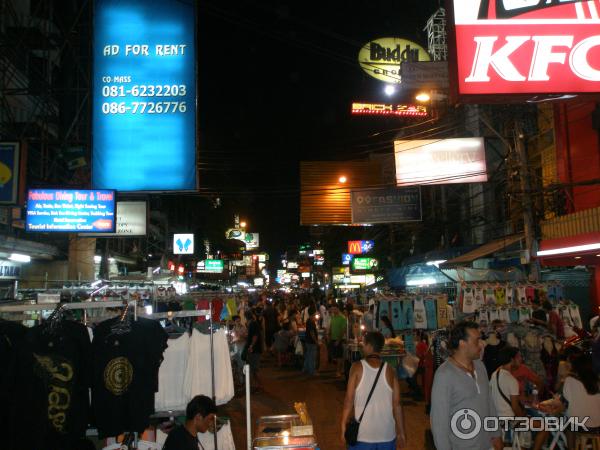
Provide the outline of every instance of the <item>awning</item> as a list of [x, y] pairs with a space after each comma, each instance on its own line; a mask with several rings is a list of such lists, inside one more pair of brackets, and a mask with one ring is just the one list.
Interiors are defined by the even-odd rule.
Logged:
[[447, 261], [440, 266], [445, 267], [456, 265], [464, 265], [469, 264], [478, 259], [499, 251], [524, 238], [524, 234], [517, 234], [500, 238], [485, 244], [469, 252]]

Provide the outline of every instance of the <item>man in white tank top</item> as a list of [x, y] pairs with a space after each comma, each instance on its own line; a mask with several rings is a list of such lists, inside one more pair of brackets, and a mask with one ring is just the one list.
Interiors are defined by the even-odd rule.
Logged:
[[[395, 450], [405, 448], [406, 444], [403, 415], [400, 400], [400, 389], [398, 381], [392, 368], [383, 361], [379, 355], [385, 342], [383, 335], [378, 332], [370, 332], [365, 335], [363, 345], [364, 359], [353, 364], [351, 368], [344, 404], [341, 423], [341, 435], [343, 442], [347, 423], [353, 413], [357, 422], [364, 410], [364, 414], [359, 428], [357, 444], [348, 448], [352, 450]], [[384, 365], [372, 395], [365, 410], [366, 401], [382, 364]]]

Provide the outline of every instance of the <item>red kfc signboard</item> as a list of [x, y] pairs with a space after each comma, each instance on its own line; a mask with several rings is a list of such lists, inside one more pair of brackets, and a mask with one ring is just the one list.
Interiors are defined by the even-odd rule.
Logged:
[[600, 93], [600, 0], [451, 0], [455, 40], [451, 44], [455, 60], [458, 92], [459, 96], [506, 94]]

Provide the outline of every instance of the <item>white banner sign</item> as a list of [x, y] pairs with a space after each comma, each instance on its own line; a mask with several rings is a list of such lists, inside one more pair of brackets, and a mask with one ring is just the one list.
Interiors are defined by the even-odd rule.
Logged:
[[194, 234], [174, 234], [173, 239], [173, 254], [194, 254]]
[[487, 179], [484, 138], [457, 138], [455, 139], [429, 140], [403, 140], [395, 141], [396, 182], [398, 186], [487, 182]]
[[147, 233], [147, 206], [146, 202], [132, 201], [118, 201], [116, 214], [117, 218], [116, 223], [115, 233], [91, 233], [79, 234], [84, 237], [112, 237], [110, 236], [126, 237], [145, 236]]

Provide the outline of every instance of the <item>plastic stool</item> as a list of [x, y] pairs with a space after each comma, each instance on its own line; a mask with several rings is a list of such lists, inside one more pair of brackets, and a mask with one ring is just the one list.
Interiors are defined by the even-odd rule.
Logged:
[[575, 450], [600, 450], [600, 435], [596, 434], [586, 433], [577, 433], [576, 437], [575, 446]]

